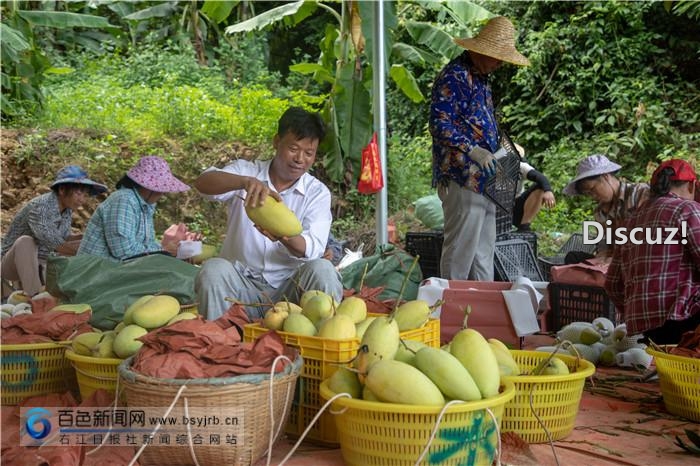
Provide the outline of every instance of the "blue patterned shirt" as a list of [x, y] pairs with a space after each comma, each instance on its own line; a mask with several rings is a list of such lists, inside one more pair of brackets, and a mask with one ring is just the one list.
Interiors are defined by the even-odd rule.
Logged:
[[117, 261], [123, 260], [138, 254], [161, 251], [161, 244], [156, 241], [153, 220], [155, 212], [155, 205], [145, 202], [136, 189], [128, 188], [122, 188], [112, 193], [104, 202], [99, 205], [90, 220], [86, 229], [78, 251], [78, 255], [87, 254], [108, 258]]
[[50, 191], [31, 200], [19, 211], [12, 221], [6, 235], [2, 240], [2, 256], [6, 253], [20, 236], [29, 236], [34, 238], [38, 246], [38, 256], [39, 260], [45, 260], [54, 249], [64, 243], [71, 233], [72, 210], [67, 208], [60, 212], [58, 198], [54, 191]]
[[453, 181], [459, 185], [479, 193], [483, 193], [486, 178], [482, 173], [480, 166], [466, 155], [477, 145], [493, 153], [498, 149], [498, 130], [492, 98], [491, 90], [486, 77], [475, 71], [468, 52], [464, 52], [447, 64], [439, 74], [433, 85], [430, 113], [430, 129], [433, 139], [433, 187]]

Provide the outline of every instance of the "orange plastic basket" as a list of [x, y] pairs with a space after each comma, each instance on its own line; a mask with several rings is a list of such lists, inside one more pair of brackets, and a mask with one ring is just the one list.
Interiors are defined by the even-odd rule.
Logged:
[[[296, 386], [295, 399], [285, 429], [287, 434], [298, 437], [304, 432], [323, 405], [319, 392], [321, 382], [331, 377], [340, 366], [347, 365], [356, 355], [361, 344], [358, 338], [336, 340], [277, 331], [287, 345], [298, 349], [304, 360], [304, 365]], [[328, 445], [338, 445], [335, 421], [330, 413], [324, 412], [308, 432], [306, 439]], [[405, 340], [415, 340], [436, 348], [440, 346], [440, 321], [431, 318], [422, 328], [401, 332], [401, 338]], [[269, 331], [258, 323], [244, 325], [244, 341], [249, 342], [255, 340]], [[378, 316], [383, 314], [370, 314], [368, 316]]]
[[0, 374], [1, 401], [2, 405], [15, 405], [29, 397], [53, 393], [61, 393], [67, 391], [75, 391], [77, 386], [74, 373], [69, 362], [65, 357], [65, 351], [70, 342], [45, 342], [47, 343], [0, 345], [1, 376]]
[[65, 355], [72, 365], [75, 370], [77, 380], [82, 400], [89, 398], [96, 390], [103, 389], [113, 394], [115, 393], [118, 377], [118, 366], [124, 360], [117, 358], [100, 358], [80, 355], [67, 348]]
[[[515, 397], [505, 407], [502, 430], [515, 432], [529, 443], [540, 443], [549, 442], [548, 431], [553, 441], [564, 438], [570, 434], [574, 427], [586, 378], [595, 373], [595, 365], [583, 359], [578, 359], [572, 356], [557, 354], [556, 357], [560, 358], [569, 368], [571, 374], [561, 375], [523, 375], [502, 377], [502, 379], [513, 382], [516, 390]], [[549, 357], [550, 353], [535, 351], [511, 350], [511, 354], [519, 366], [522, 373], [527, 374], [541, 362]], [[542, 424], [537, 420], [539, 416]]]
[[666, 409], [672, 414], [692, 420], [700, 423], [700, 359], [680, 356], [658, 351], [648, 347], [645, 351], [654, 357], [663, 399]]
[[[413, 466], [419, 458], [429, 441], [442, 407], [383, 403], [341, 397], [336, 399], [331, 406], [336, 421], [341, 451], [345, 464], [355, 466]], [[505, 404], [515, 396], [515, 388], [511, 381], [504, 381], [499, 395], [486, 399], [453, 405], [447, 408], [422, 464], [438, 464], [442, 466], [473, 465], [491, 465], [496, 455], [499, 433], [487, 408], [491, 411], [500, 426]], [[319, 388], [323, 400], [329, 400], [335, 395], [324, 381]]]

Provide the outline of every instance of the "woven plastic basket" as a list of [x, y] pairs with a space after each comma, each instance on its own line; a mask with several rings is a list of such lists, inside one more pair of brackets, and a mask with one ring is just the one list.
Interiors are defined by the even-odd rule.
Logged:
[[[236, 425], [237, 439], [230, 441], [222, 435], [220, 444], [201, 444], [184, 441], [175, 445], [159, 446], [152, 444], [145, 448], [138, 460], [141, 465], [167, 466], [198, 464], [202, 466], [233, 466], [253, 464], [265, 455], [268, 449], [271, 429], [275, 435], [281, 433], [288, 417], [297, 379], [303, 366], [302, 356], [297, 356], [292, 365], [286, 363], [283, 371], [274, 375], [272, 386], [272, 402], [270, 398], [270, 374], [251, 374], [226, 378], [196, 379], [160, 379], [141, 375], [130, 369], [132, 358], [127, 359], [119, 366], [120, 386], [123, 387], [128, 407], [155, 407], [146, 411], [146, 419], [153, 416], [162, 417], [180, 392], [180, 396], [173, 410], [183, 414], [186, 400], [189, 412], [200, 410], [214, 411], [219, 417], [234, 414], [242, 419]], [[271, 411], [274, 417], [274, 426], [270, 418]], [[191, 450], [196, 457], [197, 463], [193, 460]], [[195, 436], [198, 432], [194, 430], [191, 435]]]
[[[419, 458], [428, 442], [442, 408], [433, 406], [420, 406], [373, 402], [342, 397], [335, 400], [330, 409], [339, 413], [335, 416], [342, 457], [346, 465], [359, 466], [413, 466]], [[490, 465], [494, 460], [498, 443], [498, 431], [487, 409], [491, 411], [500, 425], [505, 404], [514, 397], [515, 389], [511, 382], [505, 382], [499, 395], [488, 399], [454, 405], [446, 409], [437, 432], [424, 459], [425, 464], [438, 464], [442, 466], [471, 465]], [[324, 380], [320, 387], [321, 398], [328, 400], [335, 396]]]
[[663, 400], [667, 410], [671, 413], [700, 423], [700, 359], [684, 357], [654, 350], [648, 346], [647, 353], [653, 356], [658, 374]]
[[[542, 443], [549, 442], [548, 431], [553, 441], [564, 438], [570, 434], [574, 426], [586, 378], [595, 373], [595, 366], [586, 360], [577, 358], [561, 354], [556, 354], [570, 369], [570, 374], [562, 375], [530, 375], [508, 376], [501, 378], [515, 383], [516, 395], [505, 407], [502, 430], [515, 432], [529, 443]], [[536, 367], [540, 362], [548, 358], [550, 353], [534, 351], [511, 350], [511, 354], [521, 369], [521, 373], [526, 374]], [[544, 425], [537, 420], [536, 413]], [[530, 403], [532, 395], [532, 408]]]
[[103, 389], [113, 394], [116, 389], [118, 377], [118, 366], [124, 360], [116, 358], [103, 358], [91, 357], [78, 354], [67, 348], [65, 356], [71, 363], [75, 371], [80, 393], [82, 400], [89, 398], [97, 389]]
[[65, 357], [65, 351], [69, 342], [48, 342], [46, 343], [6, 345], [0, 345], [1, 373], [0, 377], [1, 381], [0, 385], [2, 405], [15, 405], [28, 397], [53, 393], [61, 393], [67, 391], [78, 391], [74, 373], [69, 362]]

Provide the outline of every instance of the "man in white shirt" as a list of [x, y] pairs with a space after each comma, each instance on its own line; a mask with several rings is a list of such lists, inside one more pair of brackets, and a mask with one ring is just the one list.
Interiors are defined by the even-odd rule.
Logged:
[[[232, 298], [245, 303], [249, 318], [263, 317], [266, 308], [255, 303], [268, 304], [285, 298], [296, 303], [305, 290], [322, 290], [339, 302], [342, 297], [342, 285], [340, 276], [330, 261], [323, 259], [332, 221], [330, 191], [321, 181], [308, 173], [315, 160], [318, 146], [326, 133], [321, 116], [293, 106], [283, 114], [278, 123], [278, 130], [273, 140], [273, 146], [276, 152], [273, 160], [235, 160], [220, 170], [211, 166], [194, 181], [195, 188], [208, 199], [223, 202], [227, 205], [228, 223], [226, 235], [219, 257], [204, 261], [195, 283], [200, 307], [209, 319], [215, 319], [224, 313], [230, 305], [224, 298]], [[299, 236], [277, 237], [256, 227], [245, 212], [245, 205], [258, 206], [262, 204], [268, 194], [281, 202], [293, 211], [302, 224], [303, 230]]]

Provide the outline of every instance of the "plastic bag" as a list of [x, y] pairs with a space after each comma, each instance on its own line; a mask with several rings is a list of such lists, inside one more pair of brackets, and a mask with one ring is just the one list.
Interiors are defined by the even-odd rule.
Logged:
[[364, 243], [361, 243], [356, 251], [353, 251], [345, 247], [345, 254], [336, 267], [336, 270], [340, 271], [348, 266], [353, 263], [363, 258], [363, 251]]
[[363, 194], [373, 194], [379, 192], [384, 186], [384, 182], [377, 140], [377, 135], [375, 131], [369, 144], [362, 150], [361, 171], [357, 187], [359, 192]]

